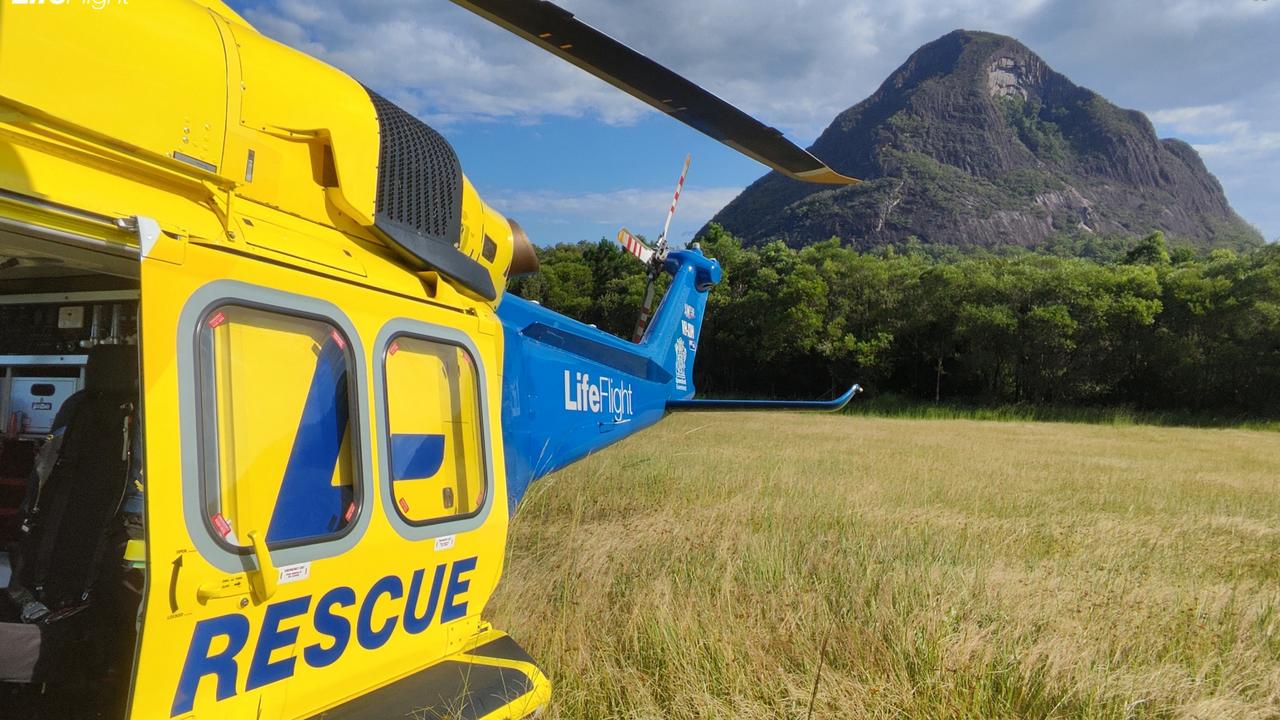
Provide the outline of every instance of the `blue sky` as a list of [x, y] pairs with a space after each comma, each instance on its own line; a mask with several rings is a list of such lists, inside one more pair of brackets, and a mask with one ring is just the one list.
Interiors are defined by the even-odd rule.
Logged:
[[[1162, 137], [1179, 137], [1194, 144], [1238, 211], [1272, 240], [1280, 238], [1280, 19], [1280, 0], [897, 0], [592, 0], [560, 0], [580, 18], [649, 55], [808, 146], [838, 112], [868, 96], [917, 47], [955, 28], [1001, 32], [1022, 40], [1054, 68], [1120, 105], [1147, 112]], [[652, 237], [658, 233], [685, 152], [695, 157], [671, 238], [686, 240], [722, 206], [766, 169], [445, 0], [233, 0], [232, 5], [263, 32], [338, 66], [433, 124], [452, 141], [470, 178], [491, 205], [519, 220], [538, 244], [613, 236], [620, 225]]]

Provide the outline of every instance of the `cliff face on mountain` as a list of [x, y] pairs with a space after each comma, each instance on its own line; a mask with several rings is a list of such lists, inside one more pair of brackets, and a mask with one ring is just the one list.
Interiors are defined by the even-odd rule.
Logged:
[[1263, 241], [1259, 233], [1232, 210], [1222, 189], [1191, 146], [1179, 140], [1158, 138], [1150, 121], [1140, 112], [1121, 109], [1096, 93], [1073, 83], [1016, 40], [1000, 35], [958, 30], [920, 48], [867, 99], [837, 116], [810, 149], [837, 171], [864, 179], [861, 185], [836, 188], [803, 184], [771, 172], [748, 187], [712, 220], [752, 245], [778, 237], [796, 247], [835, 236], [861, 249], [918, 238], [921, 242], [966, 247], [1012, 244], [1034, 247], [1056, 237], [1079, 235], [1142, 235], [1154, 230], [1201, 247], [1254, 245]]

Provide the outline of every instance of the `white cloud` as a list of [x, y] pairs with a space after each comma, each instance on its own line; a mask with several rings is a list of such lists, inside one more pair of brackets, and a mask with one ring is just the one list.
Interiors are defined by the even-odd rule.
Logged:
[[1154, 111], [1147, 114], [1153, 123], [1169, 126], [1176, 134], [1234, 134], [1248, 131], [1250, 124], [1237, 118], [1237, 111], [1231, 106], [1224, 104], [1174, 108]]
[[1170, 24], [1187, 31], [1193, 32], [1203, 27], [1206, 23], [1219, 22], [1250, 21], [1277, 12], [1277, 4], [1268, 0], [1232, 0], [1209, 2], [1202, 0], [1178, 0], [1167, 5], [1158, 16]]
[[[626, 188], [607, 192], [569, 193], [546, 190], [497, 190], [486, 193], [486, 201], [496, 209], [524, 223], [531, 221], [543, 226], [567, 225], [575, 228], [590, 224], [600, 233], [611, 236], [620, 226], [653, 239], [659, 234], [672, 194], [672, 188]], [[720, 209], [742, 191], [742, 187], [701, 187], [692, 185], [685, 188], [672, 227], [670, 240], [678, 244], [688, 240]], [[541, 244], [581, 238], [553, 237], [533, 237], [534, 242]]]
[[1269, 240], [1280, 237], [1280, 205], [1277, 201], [1277, 182], [1280, 178], [1280, 128], [1266, 110], [1270, 103], [1237, 102], [1233, 103], [1163, 109], [1148, 114], [1162, 134], [1192, 138], [1194, 146], [1225, 188], [1229, 197], [1246, 219], [1254, 222]]
[[1280, 150], [1280, 131], [1261, 128], [1255, 123], [1243, 118], [1241, 109], [1233, 105], [1218, 104], [1160, 110], [1149, 113], [1150, 119], [1168, 135], [1197, 138], [1193, 145], [1206, 159], [1221, 156], [1246, 154], [1255, 157]]
[[[558, 0], [579, 17], [681, 73], [766, 121], [804, 137], [813, 137], [835, 114], [868, 95], [914, 48], [957, 27], [1010, 33], [1033, 46], [1057, 47], [1072, 63], [1087, 67], [1099, 63], [1112, 75], [1146, 76], [1163, 71], [1167, 86], [1185, 90], [1168, 65], [1201, 59], [1164, 44], [1198, 30], [1193, 40], [1206, 56], [1261, 51], [1224, 34], [1221, 43], [1202, 35], [1209, 25], [1239, 30], [1268, 24], [1280, 30], [1280, 1], [1130, 0], [904, 0], [792, 0], [786, 1], [688, 0]], [[446, 0], [262, 0], [244, 13], [266, 33], [330, 61], [376, 89], [393, 95], [417, 112], [447, 118], [538, 118], [548, 116], [594, 116], [611, 123], [629, 123], [651, 109]], [[1127, 53], [1148, 53], [1147, 63], [1129, 63]], [[1243, 68], [1274, 81], [1268, 68]], [[1117, 97], [1120, 104], [1150, 104]]]
[[1280, 132], [1266, 132], [1254, 133], [1247, 130], [1229, 135], [1223, 139], [1215, 142], [1196, 143], [1194, 147], [1206, 160], [1215, 159], [1220, 156], [1255, 157], [1260, 154], [1269, 154], [1280, 150]]

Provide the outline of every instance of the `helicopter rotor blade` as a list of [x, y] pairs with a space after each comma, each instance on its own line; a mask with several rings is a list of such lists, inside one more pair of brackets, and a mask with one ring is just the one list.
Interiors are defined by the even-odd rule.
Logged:
[[656, 252], [660, 260], [665, 259], [667, 247], [667, 238], [671, 222], [679, 202], [683, 187], [691, 162], [691, 154], [687, 154], [684, 163], [664, 225], [663, 229], [656, 244]]
[[492, 21], [538, 46], [570, 62], [697, 130], [794, 179], [808, 182], [843, 185], [856, 184], [859, 180], [839, 174], [808, 152], [785, 138], [781, 131], [764, 124], [703, 88], [598, 30], [576, 19], [572, 13], [546, 0], [451, 0], [456, 4]]
[[627, 229], [621, 228], [617, 236], [617, 241], [629, 253], [645, 264], [650, 264], [655, 256], [655, 250], [649, 247], [633, 235]]

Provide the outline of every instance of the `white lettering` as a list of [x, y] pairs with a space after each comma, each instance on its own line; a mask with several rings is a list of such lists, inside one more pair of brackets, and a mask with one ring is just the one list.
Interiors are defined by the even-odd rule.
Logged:
[[675, 354], [675, 380], [676, 388], [680, 390], [687, 390], [687, 358], [688, 352], [683, 337], [676, 339], [674, 348]]
[[593, 378], [589, 373], [576, 373], [566, 370], [564, 374], [564, 407], [566, 411], [606, 414], [610, 416], [616, 421], [621, 421], [634, 413], [633, 400], [634, 389], [626, 382], [608, 377]]
[[310, 576], [311, 562], [305, 562], [297, 564], [279, 567], [278, 585], [288, 584], [307, 580]]
[[564, 375], [565, 381], [564, 385], [565, 389], [565, 409], [571, 411], [579, 409], [574, 399], [571, 398], [570, 391], [570, 370], [565, 370]]

